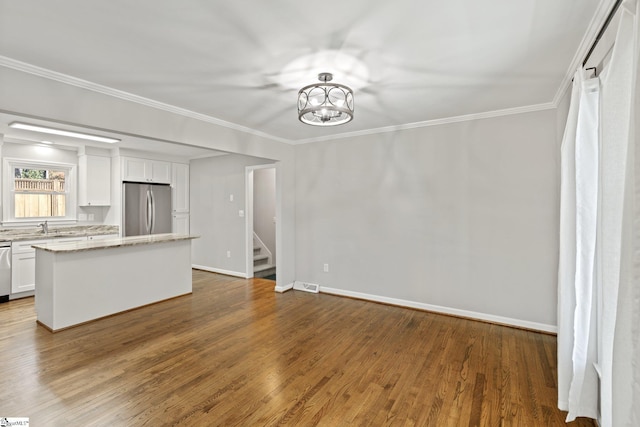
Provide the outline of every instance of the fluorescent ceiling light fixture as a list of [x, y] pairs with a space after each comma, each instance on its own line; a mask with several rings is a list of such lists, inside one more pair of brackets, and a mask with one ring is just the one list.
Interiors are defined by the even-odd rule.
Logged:
[[120, 139], [87, 134], [79, 132], [70, 131], [23, 123], [19, 122], [14, 122], [8, 125], [9, 127], [17, 129], [32, 131], [56, 135], [101, 142], [110, 143], [115, 143], [120, 141]]

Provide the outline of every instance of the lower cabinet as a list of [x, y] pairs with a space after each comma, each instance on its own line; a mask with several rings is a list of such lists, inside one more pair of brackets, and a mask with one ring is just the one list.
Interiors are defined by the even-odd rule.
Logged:
[[45, 243], [41, 241], [34, 241], [32, 242], [22, 242], [16, 245], [12, 245], [12, 267], [11, 272], [12, 278], [11, 282], [12, 286], [11, 293], [17, 293], [31, 291], [35, 289], [35, 249], [31, 248], [29, 245]]
[[189, 230], [190, 226], [189, 221], [189, 213], [173, 213], [172, 216], [172, 232], [180, 234], [189, 234]]

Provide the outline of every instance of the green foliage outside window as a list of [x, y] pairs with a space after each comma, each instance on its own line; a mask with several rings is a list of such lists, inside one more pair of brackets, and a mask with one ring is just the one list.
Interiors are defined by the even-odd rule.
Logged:
[[52, 172], [40, 169], [27, 169], [15, 168], [15, 178], [34, 179], [46, 179], [47, 172]]

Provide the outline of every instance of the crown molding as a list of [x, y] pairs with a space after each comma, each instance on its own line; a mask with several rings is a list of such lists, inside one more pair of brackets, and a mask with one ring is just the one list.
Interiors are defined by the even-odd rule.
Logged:
[[295, 144], [302, 144], [354, 137], [385, 133], [425, 127], [435, 126], [454, 123], [491, 118], [546, 110], [557, 108], [553, 103], [546, 103], [528, 106], [511, 108], [451, 117], [417, 122], [394, 126], [383, 127], [344, 133], [327, 136], [296, 140]]
[[599, 4], [580, 44], [573, 57], [562, 81], [552, 101], [553, 105], [558, 106], [568, 87], [571, 83], [573, 77], [577, 69], [582, 66], [582, 63], [590, 48], [596, 38], [598, 33], [603, 26], [616, 1], [617, 0], [602, 0]]
[[20, 71], [66, 84], [146, 106], [205, 122], [283, 143], [292, 144], [291, 140], [278, 137], [240, 125], [222, 120], [217, 118], [157, 101], [88, 81], [50, 70], [0, 55], [0, 66]]

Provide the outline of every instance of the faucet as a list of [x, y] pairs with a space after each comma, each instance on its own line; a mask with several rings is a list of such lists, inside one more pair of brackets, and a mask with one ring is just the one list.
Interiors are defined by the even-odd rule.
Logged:
[[38, 227], [42, 227], [42, 233], [44, 234], [48, 234], [48, 221], [44, 221], [43, 223], [38, 224]]

